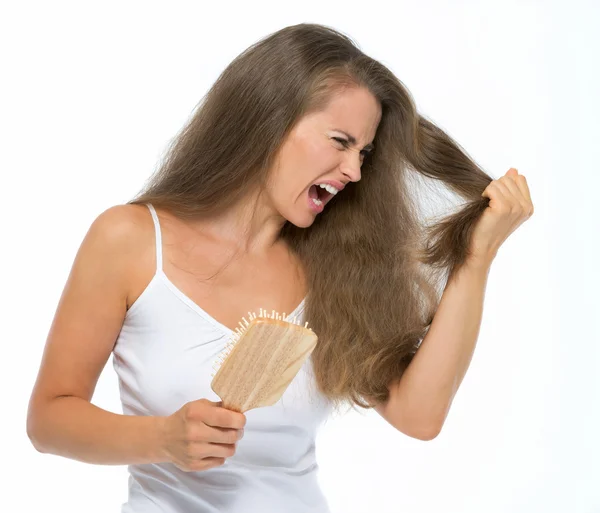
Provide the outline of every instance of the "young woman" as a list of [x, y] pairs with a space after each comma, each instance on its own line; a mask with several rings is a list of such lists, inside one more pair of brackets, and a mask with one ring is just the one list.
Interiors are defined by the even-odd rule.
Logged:
[[[318, 485], [314, 442], [317, 429], [333, 409], [345, 404], [374, 409], [395, 428], [409, 436], [428, 441], [438, 435], [473, 354], [480, 323], [487, 273], [502, 242], [534, 212], [525, 178], [513, 169], [497, 181], [486, 175], [446, 133], [417, 113], [409, 92], [387, 68], [358, 49], [347, 36], [321, 25], [301, 24], [273, 33], [245, 51], [225, 69], [168, 151], [158, 171], [133, 201], [109, 208], [95, 219], [79, 250], [51, 326], [40, 371], [29, 405], [27, 431], [37, 450], [95, 464], [126, 464], [130, 470], [129, 499], [122, 512], [326, 512], [329, 507]], [[292, 314], [309, 323], [320, 341], [277, 404], [241, 413], [224, 409], [210, 387], [212, 365], [242, 317], [261, 308]], [[422, 224], [411, 178], [420, 175], [441, 182], [466, 201], [460, 210], [432, 225]], [[111, 353], [119, 380], [124, 416], [91, 405], [95, 384]]]

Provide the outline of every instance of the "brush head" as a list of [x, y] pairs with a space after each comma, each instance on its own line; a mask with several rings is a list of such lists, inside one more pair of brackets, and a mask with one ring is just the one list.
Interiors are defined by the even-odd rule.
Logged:
[[260, 316], [250, 314], [251, 322], [243, 318], [245, 324], [240, 323], [241, 329], [236, 330], [234, 337], [216, 362], [219, 366], [211, 382], [211, 388], [221, 398], [224, 408], [239, 412], [244, 412], [255, 408], [272, 405], [279, 400], [316, 345], [318, 338], [306, 324], [302, 326], [293, 321], [289, 321], [273, 311], [273, 317], [263, 314], [262, 308]]

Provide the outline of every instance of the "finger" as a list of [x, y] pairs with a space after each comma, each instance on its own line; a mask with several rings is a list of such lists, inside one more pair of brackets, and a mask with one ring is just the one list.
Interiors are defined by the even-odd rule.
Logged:
[[[497, 181], [495, 179], [491, 181], [483, 192], [481, 196], [484, 197], [492, 199], [492, 196], [494, 193], [491, 189], [494, 187]], [[492, 194], [489, 193], [491, 192]]]
[[237, 448], [235, 444], [226, 444], [209, 442], [207, 443], [202, 443], [194, 444], [194, 453], [202, 459], [209, 457], [217, 457], [228, 458], [232, 456], [235, 452]]
[[513, 203], [511, 199], [512, 195], [503, 183], [498, 180], [495, 180], [488, 185], [489, 196], [492, 200], [509, 205]]
[[529, 189], [524, 175], [519, 174], [517, 168], [510, 168], [506, 175], [511, 177], [518, 186], [523, 195], [524, 199], [525, 197], [531, 203], [531, 198], [529, 193]]
[[530, 197], [530, 192], [526, 179], [524, 175], [519, 175], [516, 179], [516, 183], [519, 187], [523, 195], [530, 204], [532, 204], [531, 195]]
[[242, 429], [245, 425], [246, 420], [243, 414], [224, 408], [215, 408], [210, 410], [204, 421], [207, 426], [238, 430]]
[[211, 443], [215, 443], [232, 444], [236, 443], [241, 437], [243, 435], [242, 430], [223, 428], [207, 426], [205, 434], [206, 434], [206, 440]]
[[500, 183], [504, 185], [508, 190], [510, 194], [511, 200], [513, 205], [520, 205], [525, 211], [529, 211], [529, 205], [527, 204], [527, 200], [523, 195], [520, 189], [517, 184], [512, 177], [505, 176], [500, 178]]

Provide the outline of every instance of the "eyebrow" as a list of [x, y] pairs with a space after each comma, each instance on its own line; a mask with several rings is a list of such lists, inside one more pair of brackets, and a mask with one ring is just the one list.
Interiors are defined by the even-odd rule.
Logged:
[[[349, 134], [343, 130], [337, 129], [333, 129], [345, 135], [348, 139], [351, 144], [356, 144], [356, 138]], [[376, 148], [375, 147], [372, 143], [370, 143], [367, 145], [362, 149], [372, 151]]]

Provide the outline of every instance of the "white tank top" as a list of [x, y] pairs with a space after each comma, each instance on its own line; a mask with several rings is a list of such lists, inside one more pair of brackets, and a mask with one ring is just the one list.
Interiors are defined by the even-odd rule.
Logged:
[[[245, 412], [246, 418], [244, 436], [238, 443], [236, 453], [221, 466], [198, 472], [184, 472], [171, 463], [129, 465], [128, 501], [122, 505], [121, 513], [266, 513], [275, 512], [298, 513], [325, 513], [330, 511], [317, 479], [319, 469], [315, 456], [315, 440], [317, 431], [331, 411], [331, 403], [316, 390], [310, 356], [276, 404]], [[113, 365], [118, 377], [123, 413], [127, 415], [168, 416], [188, 402], [204, 398], [213, 401], [221, 401], [210, 387], [213, 364], [232, 335], [232, 331], [209, 315], [172, 283], [162, 270], [162, 246], [159, 220], [152, 205], [147, 203], [155, 225], [156, 256], [157, 270], [150, 283], [128, 311], [113, 351]], [[297, 316], [298, 322], [303, 322], [304, 299], [288, 317]]]

